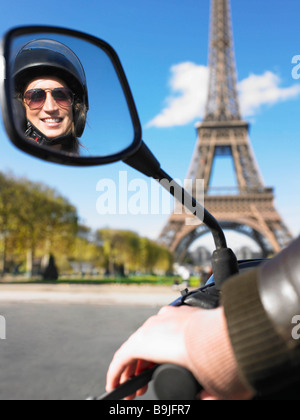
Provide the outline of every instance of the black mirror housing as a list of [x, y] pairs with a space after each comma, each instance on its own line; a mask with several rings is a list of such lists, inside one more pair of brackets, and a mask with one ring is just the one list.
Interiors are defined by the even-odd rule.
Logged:
[[[124, 71], [119, 58], [114, 49], [106, 42], [93, 36], [77, 31], [58, 27], [40, 26], [25, 26], [15, 28], [6, 33], [2, 41], [0, 56], [2, 60], [1, 66], [3, 71], [0, 89], [2, 114], [5, 128], [8, 135], [13, 144], [21, 150], [31, 155], [44, 160], [61, 164], [75, 166], [87, 166], [102, 165], [125, 160], [134, 154], [140, 147], [142, 143], [142, 131], [139, 118], [131, 91]], [[120, 86], [120, 90], [130, 125], [130, 135], [119, 148], [105, 154], [98, 153], [94, 152], [86, 156], [77, 155], [72, 153], [63, 153], [47, 146], [35, 144], [32, 140], [28, 140], [20, 128], [17, 123], [20, 105], [16, 105], [15, 90], [13, 75], [13, 58], [16, 54], [14, 44], [18, 39], [23, 40], [39, 38], [42, 34], [46, 34], [52, 37], [70, 37], [67, 39], [83, 42], [99, 50], [101, 54], [105, 56], [114, 72], [114, 76]], [[116, 113], [115, 118], [116, 125], [118, 123], [118, 116]], [[106, 128], [106, 133], [110, 132], [108, 124]], [[105, 102], [102, 108], [105, 112]], [[99, 78], [101, 78], [101, 73], [99, 69]], [[117, 134], [116, 138], [122, 137]], [[108, 139], [107, 144], [112, 142]], [[93, 76], [97, 75], [97, 68], [96, 72]], [[109, 92], [107, 88], [107, 96]], [[101, 113], [101, 109], [97, 112]]]

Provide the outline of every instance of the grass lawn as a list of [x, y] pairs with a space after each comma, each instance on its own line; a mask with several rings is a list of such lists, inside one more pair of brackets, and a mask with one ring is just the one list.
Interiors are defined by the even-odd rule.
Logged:
[[[158, 285], [171, 286], [174, 284], [175, 280], [179, 280], [179, 284], [182, 280], [175, 277], [148, 275], [141, 275], [139, 276], [117, 277], [88, 277], [90, 276], [82, 277], [62, 276], [56, 281], [44, 281], [39, 277], [35, 278], [17, 277], [12, 277], [3, 279], [3, 283], [11, 283], [34, 284], [32, 283], [41, 284], [53, 283], [58, 284], [87, 284], [96, 285], [107, 284], [150, 285]], [[200, 280], [196, 277], [191, 277], [189, 285], [191, 287], [200, 287]]]

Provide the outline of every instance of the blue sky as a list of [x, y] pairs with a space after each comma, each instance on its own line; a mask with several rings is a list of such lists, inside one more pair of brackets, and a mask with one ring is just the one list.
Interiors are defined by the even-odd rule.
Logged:
[[[48, 24], [68, 27], [90, 33], [107, 41], [117, 50], [130, 84], [143, 127], [143, 138], [162, 163], [163, 168], [176, 178], [185, 179], [196, 140], [195, 123], [201, 119], [205, 97], [205, 77], [207, 70], [209, 19], [209, 0], [148, 0], [144, 2], [133, 0], [87, 0], [81, 3], [70, 0], [53, 0], [49, 3], [32, 0], [2, 1], [0, 20], [1, 34], [13, 26], [27, 24]], [[292, 79], [292, 58], [300, 53], [300, 0], [231, 0], [235, 46], [241, 102], [245, 118], [251, 123], [250, 137], [265, 184], [276, 188], [276, 206], [295, 236], [300, 233], [300, 171], [299, 167], [300, 145], [299, 105], [300, 99], [300, 80]], [[156, 239], [167, 220], [167, 216], [123, 215], [98, 215], [96, 208], [99, 193], [96, 189], [98, 182], [105, 177], [118, 181], [119, 171], [128, 171], [129, 180], [143, 177], [122, 163], [85, 169], [65, 167], [43, 162], [22, 153], [10, 144], [1, 125], [0, 132], [1, 149], [0, 160], [0, 170], [9, 171], [36, 181], [42, 181], [56, 188], [77, 207], [83, 222], [95, 229], [107, 226], [138, 231], [142, 235]]]

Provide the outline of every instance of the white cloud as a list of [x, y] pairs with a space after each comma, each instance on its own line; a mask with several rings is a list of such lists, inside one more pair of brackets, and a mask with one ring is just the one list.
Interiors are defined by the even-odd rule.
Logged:
[[256, 75], [252, 74], [247, 78], [240, 82], [238, 85], [240, 96], [241, 111], [244, 116], [253, 116], [263, 105], [274, 105], [279, 102], [288, 100], [296, 97], [300, 95], [300, 84], [285, 88], [280, 88], [281, 81], [279, 76], [267, 70], [263, 75]]
[[159, 115], [158, 115], [146, 125], [149, 127], [166, 127], [186, 125], [204, 113], [205, 105], [207, 97], [208, 85], [208, 71], [207, 67], [195, 64], [191, 62], [185, 62], [171, 67], [171, 78], [169, 83], [172, 93], [165, 101], [166, 105]]
[[[169, 84], [171, 91], [171, 95], [165, 99], [165, 106], [162, 111], [147, 124], [146, 127], [169, 127], [186, 125], [196, 120], [204, 118], [205, 107], [207, 99], [209, 74], [207, 67], [190, 62], [184, 62], [171, 67], [171, 75]], [[284, 88], [280, 87], [281, 83], [280, 77], [270, 71], [266, 71], [263, 75], [256, 75], [252, 74], [247, 78], [238, 83], [239, 97], [242, 115], [246, 117], [254, 116], [260, 109], [264, 105], [274, 105], [279, 102], [295, 98], [300, 95], [300, 85], [298, 84]]]

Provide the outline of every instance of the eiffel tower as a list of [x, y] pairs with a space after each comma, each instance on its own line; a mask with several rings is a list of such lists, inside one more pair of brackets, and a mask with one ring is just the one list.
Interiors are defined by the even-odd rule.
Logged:
[[[252, 238], [259, 246], [264, 257], [278, 252], [290, 242], [292, 237], [274, 206], [274, 195], [273, 188], [266, 188], [259, 171], [251, 145], [249, 137], [249, 124], [242, 120], [237, 90], [237, 80], [231, 20], [230, 0], [211, 0], [211, 27], [209, 57], [209, 67], [210, 71], [209, 90], [204, 121], [197, 125], [198, 136], [194, 153], [187, 178], [193, 181], [193, 195], [201, 202], [201, 197], [197, 196], [195, 179], [204, 179], [204, 190], [205, 206], [216, 218], [224, 229], [230, 229], [244, 234]], [[184, 212], [175, 211], [170, 218], [161, 235], [159, 241], [175, 253], [176, 260], [182, 262], [186, 256], [189, 246], [197, 239], [209, 231], [203, 224], [187, 223], [187, 219], [192, 217]], [[221, 188], [214, 190], [210, 186], [214, 161], [220, 156], [229, 156], [233, 159], [237, 182], [237, 187], [226, 191]]]

